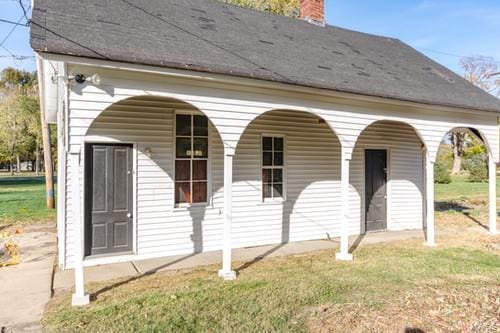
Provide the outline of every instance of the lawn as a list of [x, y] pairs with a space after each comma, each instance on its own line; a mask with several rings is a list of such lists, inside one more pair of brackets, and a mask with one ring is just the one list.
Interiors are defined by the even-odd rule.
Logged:
[[[48, 332], [361, 332], [369, 331], [402, 332], [418, 329], [425, 331], [465, 331], [492, 332], [500, 327], [500, 237], [490, 236], [464, 217], [462, 227], [447, 231], [447, 236], [438, 236], [439, 248], [424, 248], [421, 239], [383, 244], [361, 246], [354, 252], [355, 260], [351, 262], [337, 262], [333, 250], [279, 258], [267, 258], [239, 271], [238, 279], [229, 283], [217, 278], [217, 266], [203, 267], [191, 272], [172, 274], [157, 274], [136, 278], [90, 284], [86, 287], [91, 293], [94, 302], [83, 308], [70, 307], [70, 291], [55, 296], [47, 308], [44, 319], [44, 330]], [[235, 263], [236, 269], [245, 263]]]
[[3, 174], [0, 178], [0, 225], [5, 224], [44, 222], [55, 221], [55, 210], [50, 210], [46, 208], [45, 197], [45, 185], [43, 176], [36, 177], [32, 175], [26, 177], [18, 175], [13, 177]]
[[249, 265], [242, 262], [233, 263], [235, 268], [241, 267], [236, 281], [226, 282], [217, 277], [218, 265], [203, 267], [187, 272], [162, 273], [90, 284], [86, 286], [93, 300], [91, 304], [83, 308], [70, 307], [71, 291], [59, 292], [50, 302], [44, 315], [43, 325], [46, 332], [313, 332], [494, 332], [500, 330], [500, 236], [489, 236], [480, 225], [486, 225], [487, 184], [470, 183], [458, 176], [450, 185], [436, 185], [436, 201], [468, 206], [467, 212], [452, 208], [437, 212], [437, 248], [423, 247], [421, 239], [374, 245], [361, 245], [354, 251], [354, 262], [339, 262], [335, 260], [335, 251], [323, 251], [280, 258], [268, 258]]
[[[449, 184], [435, 184], [435, 201], [445, 201], [456, 200], [469, 201], [473, 200], [476, 201], [482, 199], [487, 201], [488, 197], [488, 182], [481, 182], [473, 183], [468, 181], [466, 176], [452, 176], [452, 182]], [[500, 179], [497, 179], [497, 194], [500, 194]]]

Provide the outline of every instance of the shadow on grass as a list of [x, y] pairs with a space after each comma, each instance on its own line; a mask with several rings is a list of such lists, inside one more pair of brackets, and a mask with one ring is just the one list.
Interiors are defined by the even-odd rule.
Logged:
[[134, 276], [122, 281], [110, 285], [98, 290], [90, 295], [91, 300], [94, 300], [101, 294], [119, 287], [138, 280], [146, 276], [152, 275], [156, 273], [162, 269], [168, 267], [185, 260], [198, 254], [197, 252], [192, 254], [188, 255], [172, 261], [156, 267], [147, 271], [143, 273], [138, 273], [138, 275]]
[[489, 231], [489, 227], [484, 224], [477, 219], [475, 217], [471, 216], [470, 212], [463, 212], [463, 215], [467, 217], [472, 221], [478, 225], [479, 226], [488, 231]]
[[[45, 177], [43, 176], [31, 176], [29, 177], [11, 177], [1, 178], [0, 176], [0, 186], [14, 186], [21, 185], [19, 186], [32, 185], [40, 185], [45, 184]], [[55, 175], [54, 177], [54, 183], [58, 182], [57, 181], [57, 177]]]
[[353, 253], [359, 246], [366, 235], [366, 231], [365, 233], [359, 235], [352, 245], [351, 245], [349, 249], [349, 253]]
[[472, 208], [461, 203], [454, 201], [437, 201], [439, 202], [435, 202], [435, 210], [439, 212], [442, 212], [453, 211], [462, 213], [467, 210], [471, 210]]
[[[91, 300], [95, 300], [101, 294], [127, 284], [138, 280], [142, 278], [156, 273], [163, 269], [188, 259], [198, 254], [197, 252], [192, 254], [188, 255], [164, 264], [137, 275], [98, 290], [90, 295]], [[267, 257], [281, 248], [286, 244], [282, 243], [275, 246], [264, 253], [256, 257], [250, 261], [245, 262], [244, 264], [234, 270], [237, 274], [262, 260]]]
[[406, 329], [405, 327], [404, 333], [425, 333], [425, 331], [419, 328], [417, 328], [407, 327]]
[[461, 203], [453, 201], [443, 201], [435, 203], [435, 207], [436, 211], [441, 212], [454, 211], [462, 214], [468, 218], [482, 228], [489, 231], [489, 227], [484, 224], [476, 218], [471, 215], [471, 211], [473, 210], [473, 207], [467, 206]]
[[283, 243], [275, 246], [264, 253], [256, 257], [250, 261], [246, 262], [242, 265], [234, 270], [238, 274], [242, 271], [259, 262], [281, 248], [285, 245], [287, 244]]

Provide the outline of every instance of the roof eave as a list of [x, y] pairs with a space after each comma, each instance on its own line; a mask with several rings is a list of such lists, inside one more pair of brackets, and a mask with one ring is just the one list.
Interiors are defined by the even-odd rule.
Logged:
[[[278, 80], [272, 77], [265, 79], [234, 71], [215, 70], [196, 65], [181, 64], [173, 63], [157, 63], [135, 62], [116, 60], [103, 59], [103, 58], [64, 54], [40, 49], [34, 49], [40, 56], [70, 63], [143, 72], [152, 72], [185, 77], [189, 73], [198, 73], [203, 75], [195, 75], [197, 79], [207, 79], [213, 81], [227, 82], [228, 80], [235, 84], [234, 79], [249, 80], [246, 82], [238, 81], [239, 84], [251, 86], [268, 87], [271, 85], [277, 89], [288, 91], [298, 89], [303, 91], [303, 89], [312, 89], [312, 93], [320, 93], [332, 96], [332, 94], [343, 98], [360, 99], [364, 101], [371, 100], [374, 102], [384, 103], [409, 105], [415, 107], [436, 109], [437, 108], [446, 111], [457, 111], [474, 112], [479, 111], [500, 114], [500, 109], [480, 108], [472, 108], [468, 106], [442, 103], [438, 104], [426, 101], [413, 99], [405, 99], [388, 95], [364, 93], [347, 89], [332, 89], [326, 86], [316, 85], [309, 85], [289, 80]], [[183, 73], [177, 73], [174, 71], [182, 71]], [[87, 59], [83, 61], [80, 59]]]

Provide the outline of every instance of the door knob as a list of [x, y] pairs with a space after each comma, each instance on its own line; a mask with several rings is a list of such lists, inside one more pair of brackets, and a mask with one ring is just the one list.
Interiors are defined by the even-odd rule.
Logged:
[[132, 217], [132, 214], [131, 213], [127, 213], [127, 217], [130, 218]]

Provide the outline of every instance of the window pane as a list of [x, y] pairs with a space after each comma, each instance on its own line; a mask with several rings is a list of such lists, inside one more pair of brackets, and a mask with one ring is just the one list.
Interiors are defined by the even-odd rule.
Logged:
[[275, 152], [274, 155], [274, 166], [283, 166], [283, 153], [281, 152]]
[[193, 182], [193, 201], [194, 203], [198, 203], [207, 202], [207, 183], [205, 182]]
[[272, 164], [272, 152], [263, 152], [263, 165], [266, 166], [271, 166]]
[[176, 138], [176, 157], [181, 158], [191, 157], [191, 139], [189, 138]]
[[264, 183], [268, 183], [272, 182], [271, 176], [272, 170], [270, 169], [262, 169], [262, 180]]
[[282, 197], [283, 189], [283, 185], [281, 184], [273, 184], [273, 196], [274, 198], [278, 198]]
[[194, 136], [208, 136], [208, 121], [207, 117], [203, 116], [196, 115], [195, 117], [194, 115]]
[[272, 149], [272, 137], [263, 137], [262, 142], [262, 150], [267, 151], [271, 151]]
[[176, 135], [179, 136], [191, 136], [191, 116], [189, 115], [176, 115]]
[[207, 161], [205, 160], [193, 160], [193, 180], [207, 180]]
[[195, 138], [194, 141], [194, 158], [207, 158], [208, 156], [208, 139], [206, 138]]
[[175, 202], [176, 204], [183, 203], [191, 203], [190, 184], [189, 182], [176, 182], [175, 185]]
[[272, 188], [271, 184], [267, 183], [263, 183], [263, 198], [271, 198], [272, 196]]
[[190, 179], [191, 172], [190, 167], [190, 160], [176, 160], [175, 163], [175, 180], [180, 180], [189, 181]]
[[283, 138], [274, 137], [274, 151], [283, 151]]
[[283, 181], [283, 170], [281, 169], [273, 169], [273, 180], [271, 180], [275, 183], [282, 183]]

